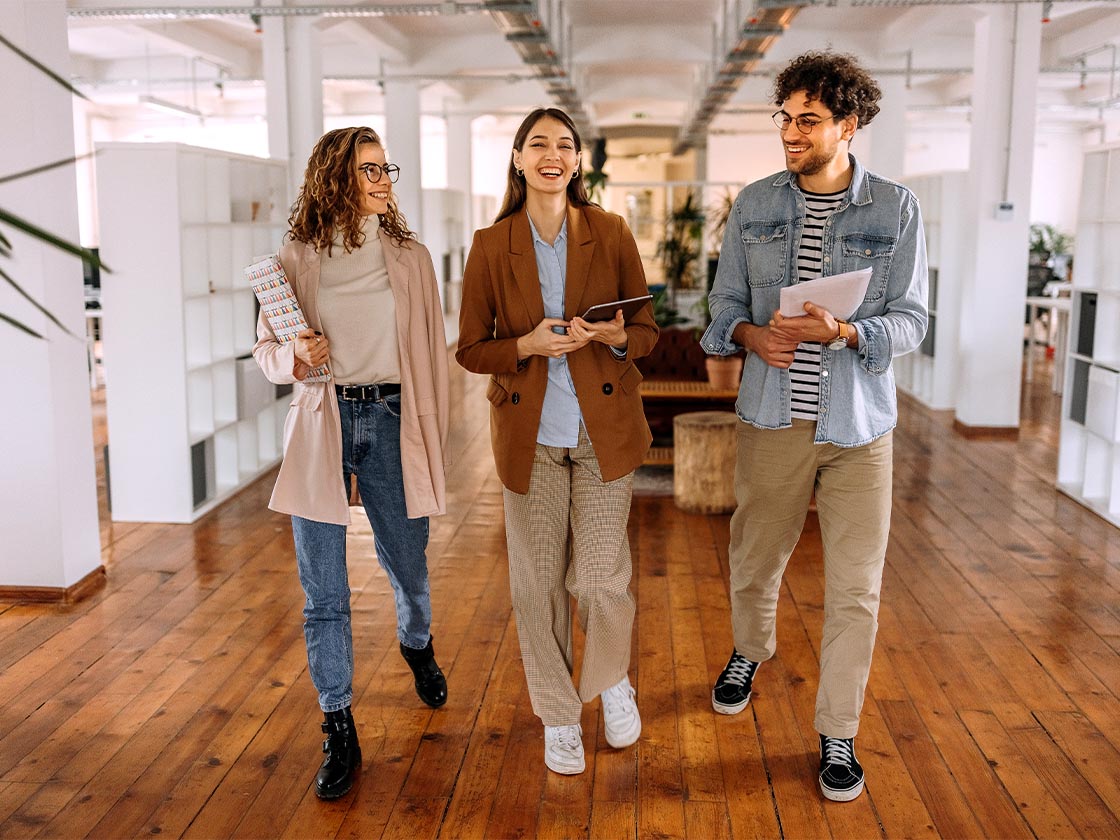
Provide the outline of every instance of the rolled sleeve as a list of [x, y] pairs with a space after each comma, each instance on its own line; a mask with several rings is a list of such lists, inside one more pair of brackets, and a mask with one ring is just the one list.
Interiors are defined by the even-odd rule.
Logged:
[[900, 221], [900, 234], [892, 260], [886, 293], [885, 313], [858, 320], [855, 325], [860, 341], [859, 352], [863, 369], [873, 375], [881, 375], [888, 370], [894, 356], [907, 353], [917, 349], [925, 335], [928, 324], [927, 291], [928, 281], [928, 267], [923, 226], [918, 202], [911, 193]]
[[741, 233], [742, 229], [740, 207], [743, 197], [741, 193], [732, 208], [725, 230], [714, 282], [709, 297], [709, 307], [711, 322], [702, 337], [701, 344], [705, 352], [711, 355], [730, 355], [742, 349], [732, 338], [736, 326], [741, 323], [754, 323], [751, 314], [751, 300], [746, 255]]

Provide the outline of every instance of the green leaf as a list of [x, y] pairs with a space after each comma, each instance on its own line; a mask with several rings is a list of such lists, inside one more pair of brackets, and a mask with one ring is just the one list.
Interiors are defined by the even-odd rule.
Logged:
[[97, 152], [91, 152], [84, 154], [61, 160], [56, 161], [2, 177], [0, 177], [0, 184], [6, 183], [68, 165], [84, 159], [93, 157]]
[[17, 292], [34, 306], [38, 310], [62, 330], [80, 341], [84, 340], [70, 330], [57, 319], [53, 314], [37, 301], [27, 292], [9, 275], [0, 268], [0, 276], [10, 284]]
[[41, 334], [20, 322], [0, 312], [0, 321], [6, 322], [19, 329], [37, 338], [41, 339], [45, 338]]
[[0, 35], [0, 43], [7, 47], [26, 61], [73, 94], [87, 101], [91, 101], [87, 97], [65, 79], [22, 50], [1, 34]]
[[70, 243], [27, 221], [5, 210], [0, 209], [0, 222], [4, 222], [43, 242], [80, 258], [84, 262], [99, 266], [101, 270], [111, 274], [111, 269], [102, 263], [99, 257], [87, 248]]

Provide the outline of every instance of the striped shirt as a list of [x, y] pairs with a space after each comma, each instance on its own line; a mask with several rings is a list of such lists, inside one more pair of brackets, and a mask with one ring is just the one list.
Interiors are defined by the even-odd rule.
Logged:
[[[824, 224], [829, 217], [840, 205], [847, 193], [847, 188], [827, 195], [803, 191], [806, 204], [806, 216], [797, 258], [798, 282], [819, 278], [822, 274], [822, 249]], [[793, 362], [789, 370], [791, 385], [791, 417], [816, 421], [818, 416], [821, 350], [821, 344], [817, 342], [801, 342], [796, 349]]]

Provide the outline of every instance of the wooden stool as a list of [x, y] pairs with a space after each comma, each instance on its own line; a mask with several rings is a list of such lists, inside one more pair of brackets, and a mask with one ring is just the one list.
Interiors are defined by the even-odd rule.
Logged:
[[732, 512], [735, 507], [734, 482], [734, 468], [736, 461], [736, 429], [740, 421], [733, 411], [702, 411], [677, 414], [673, 424], [674, 446], [674, 496], [676, 505], [684, 511], [707, 514]]

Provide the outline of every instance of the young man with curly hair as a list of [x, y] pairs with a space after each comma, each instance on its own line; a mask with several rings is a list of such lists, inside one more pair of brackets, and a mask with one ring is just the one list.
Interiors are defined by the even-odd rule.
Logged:
[[[880, 89], [851, 56], [813, 51], [797, 58], [776, 77], [773, 96], [787, 170], [749, 185], [736, 198], [726, 230], [710, 303], [712, 321], [702, 341], [708, 354], [726, 355], [746, 347], [748, 356], [736, 406], [740, 419], [735, 480], [737, 508], [731, 520], [730, 595], [735, 649], [713, 688], [712, 703], [718, 713], [735, 714], [747, 707], [759, 664], [774, 655], [776, 606], [783, 573], [797, 543], [814, 493], [822, 537], [825, 584], [824, 621], [814, 727], [820, 735], [819, 786], [825, 798], [849, 802], [864, 790], [864, 772], [853, 750], [876, 636], [879, 597], [890, 522], [892, 479], [892, 430], [898, 420], [892, 357], [917, 349], [927, 327], [927, 264], [921, 215], [914, 195], [905, 187], [867, 171], [849, 150], [855, 133], [877, 114]], [[810, 302], [799, 317], [783, 317], [778, 310], [780, 289], [802, 281], [865, 268], [873, 270], [864, 299], [848, 321]]]

